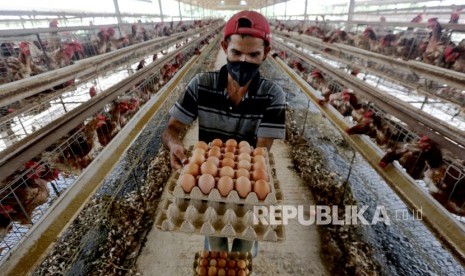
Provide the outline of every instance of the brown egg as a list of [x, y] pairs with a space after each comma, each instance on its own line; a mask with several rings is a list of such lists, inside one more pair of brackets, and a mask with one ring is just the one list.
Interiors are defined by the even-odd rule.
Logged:
[[270, 185], [269, 185], [267, 181], [261, 179], [259, 180], [258, 180], [254, 183], [253, 188], [254, 192], [257, 194], [257, 198], [260, 200], [264, 200], [266, 197], [271, 191]]
[[217, 146], [217, 147], [221, 148], [223, 145], [223, 141], [221, 139], [217, 138], [218, 139], [215, 139], [210, 143], [211, 147]]
[[177, 185], [178, 183], [186, 193], [190, 193], [192, 189], [196, 184], [196, 180], [194, 176], [190, 174], [185, 173], [181, 175], [180, 176], [177, 181]]
[[245, 260], [238, 260], [237, 263], [237, 267], [240, 269], [244, 269], [246, 268], [246, 264]]
[[236, 267], [236, 261], [234, 260], [229, 260], [228, 263], [228, 268], [233, 269], [237, 268]]
[[239, 168], [243, 168], [249, 171], [250, 171], [251, 167], [251, 163], [249, 161], [245, 160], [242, 160], [238, 162], [237, 166], [238, 170]]
[[231, 152], [225, 152], [223, 155], [223, 159], [225, 158], [229, 158], [233, 160], [235, 159], [235, 154]]
[[199, 267], [198, 270], [198, 274], [201, 276], [207, 276], [207, 268], [205, 267]]
[[250, 172], [247, 170], [243, 168], [240, 168], [236, 170], [236, 178], [240, 178], [238, 177], [243, 176], [247, 178], [248, 179], [250, 179]]
[[210, 254], [210, 258], [216, 259], [218, 257], [219, 253], [216, 251], [211, 251]]
[[238, 161], [245, 160], [249, 161], [249, 162], [251, 161], [251, 157], [250, 154], [246, 153], [241, 153], [240, 155], [239, 153], [238, 160]]
[[238, 193], [240, 197], [245, 198], [251, 192], [251, 188], [252, 189], [250, 180], [243, 176], [236, 178], [235, 189]]
[[221, 196], [226, 197], [229, 193], [230, 191], [234, 189], [234, 182], [232, 178], [228, 176], [222, 176], [218, 181], [217, 187], [219, 192]]
[[217, 276], [227, 276], [226, 271], [224, 268], [219, 268], [217, 271]]
[[208, 195], [210, 192], [215, 186], [215, 180], [213, 176], [209, 174], [203, 174], [199, 177], [198, 184], [198, 185], [200, 189], [204, 194]]
[[198, 154], [201, 155], [205, 156], [206, 151], [202, 148], [197, 148], [193, 150], [192, 155]]
[[246, 141], [241, 141], [240, 143], [239, 141], [238, 147], [240, 148], [245, 147], [249, 147], [250, 149], [250, 144]]
[[212, 266], [216, 267], [217, 265], [217, 259], [216, 259], [212, 257], [212, 259], [210, 259], [209, 265]]
[[260, 161], [256, 161], [258, 162], [253, 163], [253, 168], [254, 170], [261, 169], [265, 169], [263, 170], [267, 171], [267, 167], [265, 163]]
[[215, 166], [219, 167], [220, 165], [220, 161], [218, 157], [214, 156], [209, 156], [207, 159], [207, 161], [210, 161], [214, 163], [215, 165]]
[[266, 161], [265, 162], [265, 157], [262, 155], [258, 155], [254, 156], [252, 160], [253, 160], [253, 163], [257, 162], [261, 162], [265, 163]]
[[214, 266], [210, 266], [208, 270], [208, 276], [216, 276], [217, 274], [217, 268]]
[[195, 177], [200, 174], [200, 168], [198, 164], [194, 163], [189, 163], [184, 167], [183, 172], [189, 174], [193, 175]]
[[227, 259], [228, 255], [228, 252], [226, 251], [221, 251], [219, 255], [219, 258], [223, 259]]
[[246, 153], [250, 154], [252, 153], [252, 149], [249, 147], [241, 147], [243, 148], [239, 148], [239, 153]]
[[220, 177], [227, 176], [232, 177], [230, 178], [234, 178], [235, 173], [232, 167], [228, 166], [225, 166], [221, 168], [219, 174]]
[[208, 258], [210, 256], [210, 252], [206, 250], [204, 250], [203, 252], [202, 250], [201, 257], [204, 258]]
[[219, 147], [215, 146], [213, 146], [208, 152], [208, 156], [216, 156], [217, 158], [221, 158], [221, 149]]
[[200, 168], [201, 174], [211, 174], [212, 176], [216, 176], [218, 171], [218, 169], [212, 161], [207, 161], [203, 163]]
[[199, 266], [203, 267], [207, 267], [209, 263], [207, 258], [201, 258], [200, 263], [199, 261]]
[[227, 145], [224, 149], [225, 153], [229, 152], [234, 153], [235, 153], [236, 149], [236, 147], [232, 145]]
[[234, 169], [235, 167], [235, 163], [233, 159], [227, 158], [223, 158], [225, 159], [221, 160], [221, 166], [223, 167], [228, 166]]
[[199, 165], [201, 165], [205, 160], [205, 156], [200, 154], [195, 154], [191, 156], [190, 161], [191, 163], [195, 163]]
[[247, 275], [245, 271], [242, 269], [238, 269], [236, 273], [237, 276], [246, 276]]
[[208, 146], [207, 143], [206, 143], [203, 141], [198, 141], [194, 146], [194, 148], [197, 148], [195, 149], [199, 148], [203, 149], [206, 152], [208, 150]]
[[262, 147], [258, 147], [253, 150], [253, 154], [254, 156], [257, 155], [265, 155], [266, 153], [266, 148]]
[[225, 142], [225, 146], [227, 146], [231, 145], [235, 147], [237, 147], [238, 144], [236, 140], [234, 139], [229, 139]]
[[252, 172], [252, 178], [255, 182], [256, 181], [261, 179], [267, 181], [268, 179], [267, 171], [261, 168], [257, 168], [259, 169], [254, 169]]
[[226, 259], [218, 259], [218, 267], [222, 268], [226, 267], [227, 263]]

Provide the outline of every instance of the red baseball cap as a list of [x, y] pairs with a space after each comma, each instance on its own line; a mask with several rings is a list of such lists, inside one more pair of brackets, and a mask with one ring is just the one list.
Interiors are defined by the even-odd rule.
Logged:
[[[234, 34], [246, 34], [265, 40], [269, 45], [271, 40], [270, 26], [266, 18], [261, 14], [257, 12], [253, 11], [241, 11], [232, 16], [228, 21], [225, 26], [224, 31], [224, 39]], [[245, 19], [249, 21], [252, 27], [239, 27], [239, 22], [241, 19]]]

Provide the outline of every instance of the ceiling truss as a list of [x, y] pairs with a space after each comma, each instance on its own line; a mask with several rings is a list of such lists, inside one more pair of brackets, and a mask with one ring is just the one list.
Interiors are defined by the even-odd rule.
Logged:
[[201, 7], [206, 9], [221, 10], [254, 10], [281, 3], [289, 1], [290, 0], [179, 0], [180, 2], [191, 5]]

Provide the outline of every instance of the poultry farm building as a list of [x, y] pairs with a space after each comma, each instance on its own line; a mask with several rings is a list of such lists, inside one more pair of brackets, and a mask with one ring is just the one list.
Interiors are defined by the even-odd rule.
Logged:
[[[51, 1], [9, 4], [0, 10], [1, 63], [0, 114], [0, 266], [6, 275], [201, 275], [200, 260], [204, 245], [204, 234], [216, 231], [227, 237], [243, 236], [260, 242], [255, 257], [247, 256], [246, 268], [227, 269], [232, 273], [247, 271], [249, 275], [465, 275], [465, 134], [465, 22], [461, 14], [465, 6], [458, 1], [334, 0], [323, 4], [299, 0], [247, 1], [155, 1], [125, 0], [103, 1], [91, 9]], [[268, 18], [272, 34], [271, 51], [260, 68], [260, 73], [283, 88], [286, 98], [286, 139], [275, 141], [267, 159], [273, 187], [265, 205], [238, 198], [232, 203], [212, 203], [213, 196], [205, 197], [200, 208], [179, 209], [171, 207], [179, 193], [174, 180], [180, 173], [171, 169], [168, 152], [161, 143], [161, 135], [168, 122], [170, 109], [197, 73], [218, 70], [227, 62], [220, 45], [225, 21], [238, 10], [256, 10]], [[276, 226], [247, 226], [246, 205], [253, 202], [250, 206], [278, 208], [277, 216], [287, 223]], [[198, 145], [198, 128], [195, 124], [183, 133], [183, 143], [189, 151]], [[222, 218], [222, 222], [207, 224], [212, 216]], [[194, 223], [189, 220], [200, 216], [209, 217]]]

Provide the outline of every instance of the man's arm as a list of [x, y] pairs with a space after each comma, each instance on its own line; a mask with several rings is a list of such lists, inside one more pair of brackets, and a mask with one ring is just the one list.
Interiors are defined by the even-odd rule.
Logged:
[[269, 152], [270, 150], [274, 140], [274, 138], [259, 137], [258, 139], [257, 137], [257, 142], [256, 147], [266, 147]]
[[181, 132], [186, 126], [186, 125], [175, 119], [171, 117], [168, 123], [167, 127], [162, 134], [162, 144], [170, 150], [170, 163], [173, 169], [178, 169], [182, 168], [184, 162], [187, 160], [184, 147], [179, 137]]

